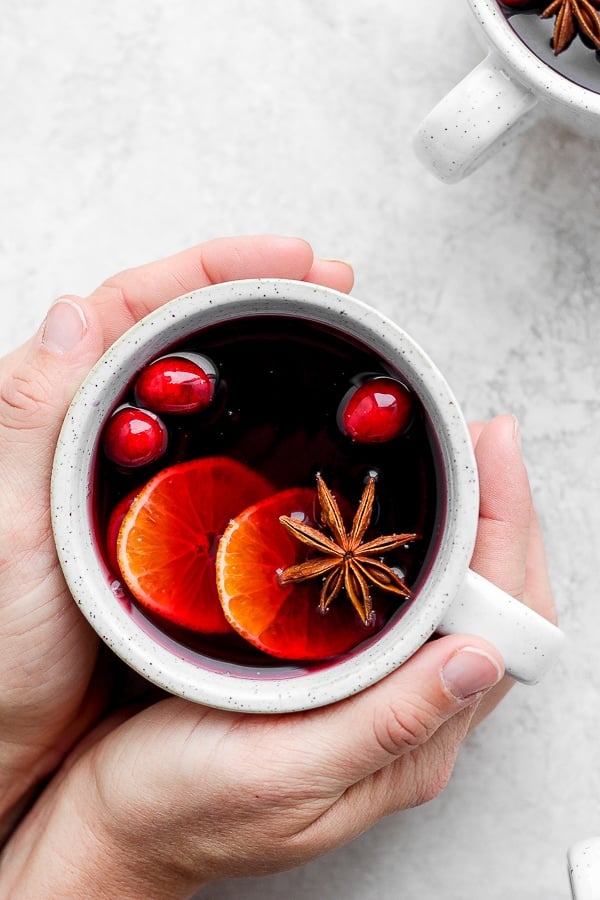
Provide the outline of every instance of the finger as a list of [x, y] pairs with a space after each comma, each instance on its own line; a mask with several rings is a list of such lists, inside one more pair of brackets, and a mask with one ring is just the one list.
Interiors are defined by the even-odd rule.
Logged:
[[315, 258], [309, 271], [303, 280], [313, 283], [323, 285], [345, 293], [349, 293], [353, 286], [354, 280], [354, 274], [351, 266], [344, 261]]
[[[472, 431], [477, 441], [476, 451], [482, 484], [482, 507], [478, 538], [472, 566], [551, 621], [556, 621], [556, 613], [548, 574], [543, 541], [538, 519], [534, 509], [526, 473], [520, 454], [519, 440], [515, 421], [511, 424], [508, 417], [501, 417], [501, 421], [482, 438], [484, 430], [477, 424]], [[515, 682], [507, 677], [485, 696], [475, 712], [470, 725], [471, 732], [496, 708]], [[493, 550], [492, 543], [498, 539], [497, 551], [507, 544], [504, 564]], [[488, 439], [497, 438], [500, 427], [502, 441], [494, 452], [489, 449]], [[503, 457], [503, 462], [499, 469], [494, 489], [494, 464]], [[510, 528], [516, 536], [511, 547]], [[506, 532], [503, 537], [503, 520], [506, 524]]]
[[475, 449], [480, 483], [480, 513], [477, 537], [471, 564], [473, 569], [521, 601], [525, 592], [525, 578], [532, 510], [531, 495], [528, 478], [521, 452], [518, 426], [513, 416], [504, 415], [493, 419], [480, 432]]
[[477, 707], [476, 702], [458, 712], [440, 726], [430, 740], [410, 752], [405, 753], [374, 773], [349, 787], [302, 835], [303, 842], [318, 846], [324, 852], [352, 840], [383, 818], [395, 812], [422, 805], [438, 797], [448, 784], [461, 746], [468, 732], [470, 722]]
[[557, 624], [557, 612], [549, 575], [544, 541], [540, 522], [535, 510], [532, 509], [530, 528], [529, 550], [527, 558], [525, 592], [524, 599], [529, 606], [553, 623]]
[[473, 445], [475, 448], [480, 436], [483, 431], [485, 426], [485, 422], [478, 420], [469, 423], [468, 427]]
[[340, 795], [352, 785], [428, 742], [442, 725], [466, 707], [477, 702], [503, 675], [503, 663], [499, 653], [482, 640], [473, 636], [448, 636], [428, 643], [395, 672], [371, 688], [346, 701], [302, 717], [296, 727], [304, 748], [311, 748], [310, 761], [314, 780], [321, 783], [324, 791], [338, 791]]
[[[532, 508], [529, 536], [529, 542], [526, 565], [524, 601], [528, 606], [553, 623], [557, 624], [557, 614], [548, 571], [544, 543], [539, 521], [534, 508]], [[513, 684], [512, 679], [506, 677], [503, 682], [497, 686], [484, 697], [472, 720], [471, 731], [485, 718], [491, 713], [508, 691]]]
[[556, 612], [549, 578], [543, 539], [538, 518], [534, 508], [527, 474], [521, 453], [519, 432], [516, 420], [509, 416], [501, 416], [494, 420], [481, 431], [476, 448], [481, 488], [480, 522], [472, 567], [554, 623]]
[[[95, 319], [103, 328], [102, 350], [107, 349], [110, 344], [138, 319], [167, 301], [191, 291], [218, 282], [250, 278], [285, 278], [308, 281], [345, 292], [352, 288], [354, 278], [352, 268], [344, 261], [315, 258], [310, 245], [304, 239], [265, 235], [219, 238], [190, 248], [158, 261], [126, 270], [108, 279], [82, 303], [88, 320]], [[0, 376], [22, 360], [29, 346], [25, 345], [0, 361]]]
[[163, 303], [196, 289], [212, 284], [241, 279], [258, 278], [286, 278], [296, 280], [308, 280], [343, 290], [349, 289], [353, 281], [352, 270], [342, 262], [334, 260], [315, 260], [312, 248], [303, 239], [275, 236], [246, 236], [235, 238], [220, 238], [189, 249], [154, 263], [127, 270], [107, 280], [89, 298], [105, 330], [105, 346], [109, 346], [114, 340], [136, 321]]

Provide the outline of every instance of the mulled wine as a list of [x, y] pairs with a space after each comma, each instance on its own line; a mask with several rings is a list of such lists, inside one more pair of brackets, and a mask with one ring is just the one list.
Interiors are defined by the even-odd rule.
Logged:
[[[567, 79], [590, 91], [600, 93], [600, 14], [594, 10], [586, 10], [582, 13], [589, 21], [589, 25], [581, 26], [573, 8], [561, 9], [560, 5], [528, 0], [513, 0], [506, 2], [499, 1], [499, 6], [514, 31], [530, 50], [546, 65]], [[572, 23], [565, 20], [565, 16], [573, 18]], [[549, 10], [551, 14], [543, 16]]]
[[153, 359], [133, 379], [104, 424], [96, 456], [92, 496], [97, 541], [111, 587], [142, 629], [187, 659], [213, 660], [215, 668], [257, 667], [293, 671], [319, 665], [362, 647], [407, 606], [425, 575], [440, 531], [445, 488], [436, 440], [423, 407], [411, 386], [370, 348], [334, 328], [285, 315], [255, 315], [211, 325]]

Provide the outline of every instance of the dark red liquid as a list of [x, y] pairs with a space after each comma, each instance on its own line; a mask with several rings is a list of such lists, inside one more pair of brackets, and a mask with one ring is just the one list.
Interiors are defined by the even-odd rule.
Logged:
[[570, 46], [558, 55], [554, 54], [552, 40], [555, 22], [555, 18], [541, 19], [539, 13], [549, 4], [532, 2], [525, 8], [510, 7], [499, 1], [499, 6], [517, 35], [540, 60], [565, 78], [593, 92], [600, 92], [600, 56], [594, 49], [586, 46], [577, 35]]
[[[320, 472], [330, 488], [356, 508], [367, 474], [377, 472], [377, 502], [372, 524], [375, 534], [417, 532], [422, 539], [385, 557], [386, 564], [401, 567], [408, 585], [417, 589], [432, 557], [441, 523], [445, 487], [440, 472], [437, 449], [426, 414], [415, 396], [415, 414], [408, 432], [386, 443], [356, 444], [341, 432], [337, 419], [339, 405], [352, 383], [367, 373], [399, 377], [376, 353], [334, 329], [286, 316], [256, 316], [209, 327], [176, 348], [208, 355], [218, 367], [220, 381], [210, 410], [190, 416], [162, 416], [169, 432], [169, 449], [159, 464], [139, 470], [119, 471], [98, 450], [93, 495], [97, 539], [106, 560], [105, 538], [108, 516], [120, 499], [145, 483], [161, 467], [199, 457], [230, 456], [265, 476], [277, 491], [292, 487], [315, 487], [315, 473]], [[191, 659], [197, 654], [234, 666], [275, 667], [285, 671], [286, 663], [262, 654], [236, 635], [209, 639], [177, 627], [141, 611], [113, 571], [108, 575], [116, 592], [139, 623], [157, 639]], [[373, 592], [373, 601], [389, 618], [401, 607], [397, 600]], [[132, 402], [132, 385], [119, 402]], [[374, 629], [365, 627], [365, 642], [373, 639]], [[315, 616], [318, 612], [319, 585], [315, 583]], [[296, 664], [287, 667], [291, 674], [299, 669]], [[343, 595], [336, 602], [349, 603]]]

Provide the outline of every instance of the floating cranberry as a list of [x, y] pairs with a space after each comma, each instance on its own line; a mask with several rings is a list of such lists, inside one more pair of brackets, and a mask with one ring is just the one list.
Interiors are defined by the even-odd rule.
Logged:
[[385, 376], [370, 378], [348, 392], [342, 401], [338, 414], [338, 424], [342, 431], [353, 440], [359, 443], [380, 443], [394, 439], [409, 427], [413, 414], [413, 398], [407, 387], [399, 381]]
[[204, 410], [210, 405], [214, 395], [217, 378], [216, 368], [210, 359], [199, 354], [183, 353], [163, 357], [149, 364], [139, 375], [134, 388], [135, 402], [141, 406], [159, 413], [191, 414]]
[[157, 461], [164, 453], [167, 447], [168, 436], [166, 426], [154, 413], [131, 406], [124, 406], [117, 409], [108, 421], [103, 434], [103, 445], [106, 456], [117, 465], [128, 468], [138, 467]]

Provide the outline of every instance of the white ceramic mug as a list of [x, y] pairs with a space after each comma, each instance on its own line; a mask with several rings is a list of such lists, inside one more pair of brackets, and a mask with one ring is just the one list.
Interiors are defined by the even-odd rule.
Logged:
[[571, 885], [573, 900], [600, 900], [600, 837], [594, 837], [586, 840], [582, 840], [571, 846], [568, 852], [568, 868]]
[[[248, 280], [209, 286], [166, 304], [135, 325], [112, 346], [90, 373], [70, 406], [57, 446], [52, 481], [52, 518], [58, 555], [70, 590], [86, 618], [113, 651], [145, 677], [172, 693], [213, 706], [252, 712], [284, 712], [324, 705], [359, 691], [385, 676], [409, 658], [434, 632], [479, 634], [496, 646], [503, 655], [508, 672], [523, 682], [534, 683], [543, 675], [563, 643], [563, 632], [469, 569], [478, 523], [479, 502], [476, 464], [467, 426], [445, 379], [419, 346], [401, 329], [381, 313], [350, 296], [311, 284], [281, 280]], [[411, 386], [423, 405], [446, 484], [437, 514], [437, 548], [409, 605], [363, 648], [329, 663], [278, 672], [274, 669], [197, 662], [154, 640], [117, 598], [96, 545], [90, 500], [92, 478], [103, 424], [138, 371], [174, 344], [208, 326], [231, 319], [273, 314], [290, 316], [332, 327], [378, 354], [393, 373]]]
[[[561, 74], [552, 67], [553, 57], [548, 38], [554, 20], [540, 20], [537, 15], [528, 16], [522, 27], [527, 43], [519, 37], [499, 7], [497, 0], [466, 0], [477, 34], [487, 50], [487, 57], [440, 101], [419, 127], [414, 139], [414, 148], [422, 163], [443, 182], [458, 182], [476, 169], [515, 135], [542, 117], [550, 117], [587, 136], [600, 137], [600, 94], [589, 88], [589, 84], [596, 82], [600, 91], [600, 68], [593, 52], [580, 44], [579, 39], [560, 55]], [[598, 70], [597, 75], [588, 71], [592, 65]]]

